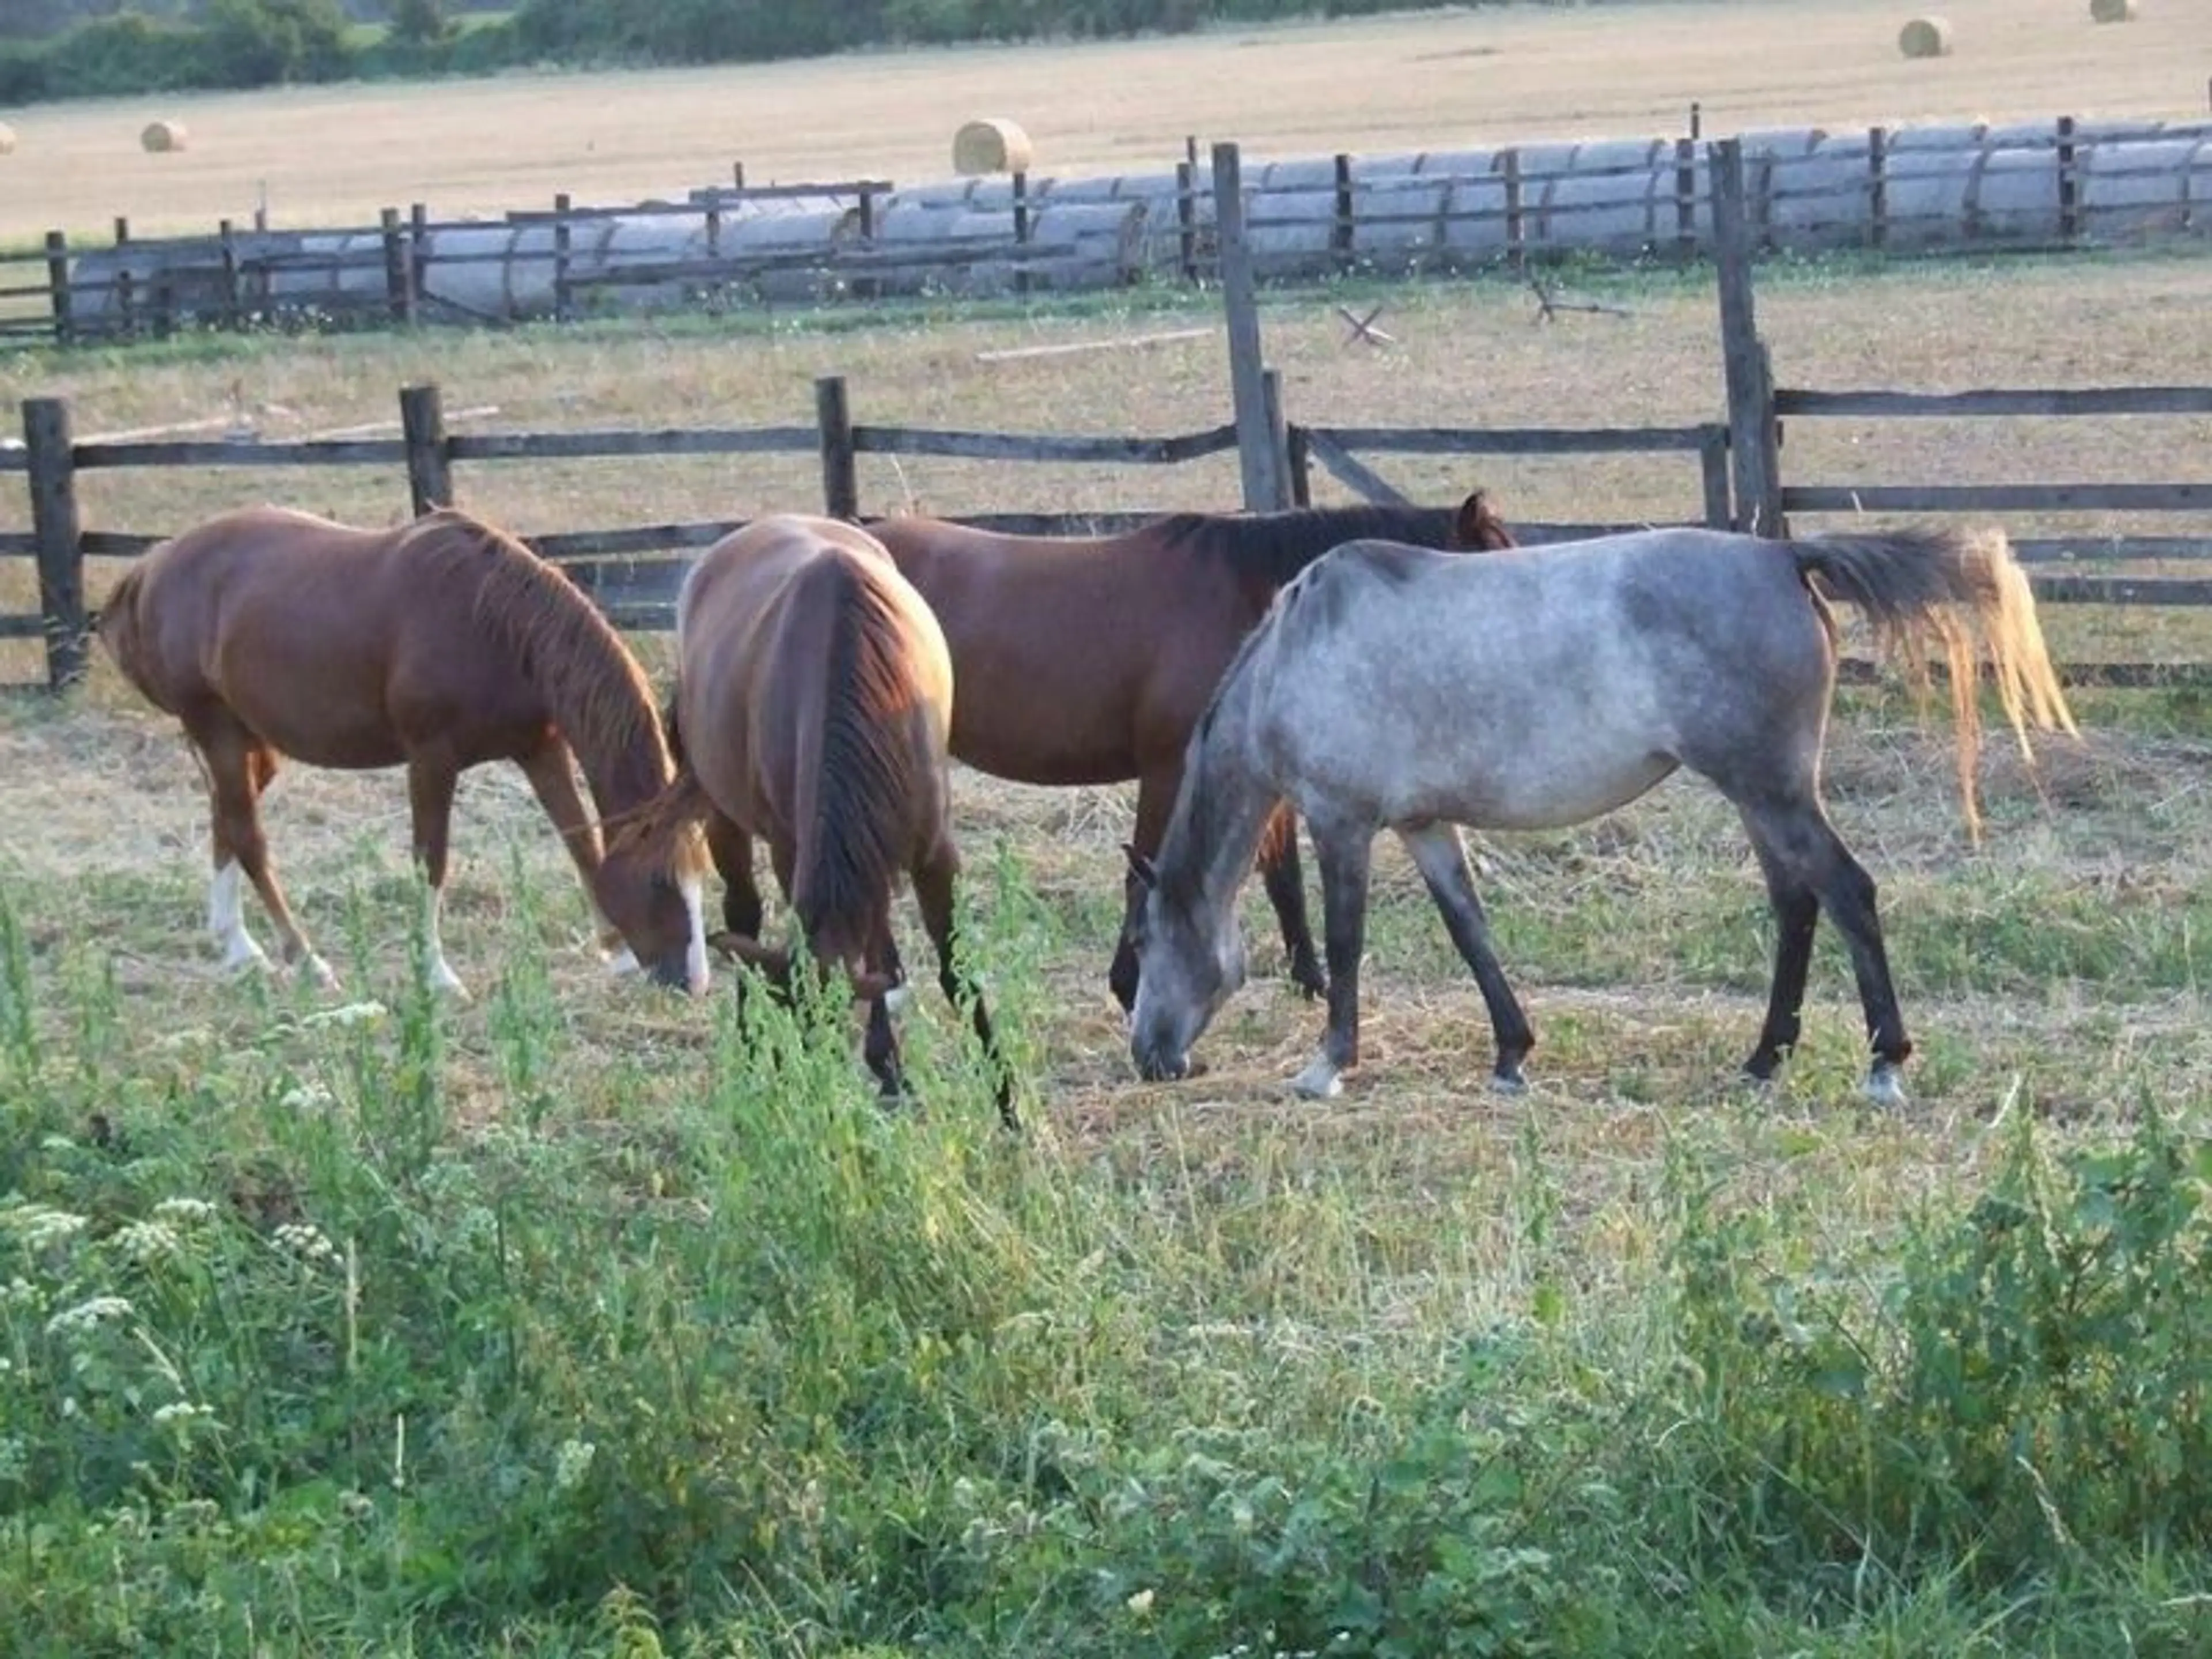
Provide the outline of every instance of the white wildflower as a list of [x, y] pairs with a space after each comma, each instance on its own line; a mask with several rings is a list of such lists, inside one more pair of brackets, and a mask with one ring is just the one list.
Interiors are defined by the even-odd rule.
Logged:
[[94, 1297], [53, 1316], [46, 1325], [49, 1337], [87, 1334], [106, 1321], [121, 1319], [134, 1311], [128, 1298], [112, 1295]]
[[1139, 1616], [1148, 1613], [1152, 1609], [1154, 1601], [1154, 1592], [1150, 1587], [1135, 1592], [1127, 1597], [1125, 1604], [1130, 1612]]
[[563, 1442], [556, 1452], [554, 1477], [556, 1488], [565, 1491], [573, 1489], [586, 1478], [595, 1455], [596, 1447], [593, 1443], [571, 1438]]
[[42, 1306], [46, 1298], [41, 1290], [20, 1276], [13, 1278], [5, 1286], [0, 1286], [0, 1307], [20, 1305], [32, 1307]]
[[311, 1224], [286, 1223], [275, 1229], [271, 1240], [276, 1248], [295, 1255], [309, 1264], [335, 1266], [340, 1260], [339, 1252], [320, 1229]]
[[59, 1408], [61, 1416], [65, 1419], [74, 1419], [78, 1415], [80, 1407], [74, 1395], [64, 1396]]
[[309, 1083], [289, 1089], [280, 1099], [280, 1106], [289, 1111], [305, 1113], [322, 1110], [333, 1104], [333, 1096], [327, 1088], [319, 1084]]
[[385, 1018], [389, 1011], [382, 1003], [374, 1000], [366, 1000], [314, 1012], [303, 1017], [299, 1023], [301, 1030], [312, 1030], [333, 1027], [347, 1027], [374, 1023]]
[[66, 1240], [84, 1230], [88, 1224], [86, 1217], [36, 1204], [20, 1204], [0, 1212], [0, 1218], [14, 1231], [25, 1249], [34, 1252]]
[[182, 1243], [174, 1230], [161, 1221], [145, 1221], [125, 1224], [112, 1236], [117, 1247], [140, 1264], [147, 1264], [180, 1254]]
[[195, 1198], [171, 1198], [161, 1201], [155, 1206], [153, 1213], [156, 1218], [173, 1223], [184, 1224], [210, 1219], [215, 1212], [215, 1205], [206, 1200]]
[[161, 1406], [153, 1412], [151, 1420], [157, 1426], [176, 1426], [188, 1427], [196, 1421], [209, 1419], [212, 1427], [213, 1407], [185, 1401], [176, 1401]]

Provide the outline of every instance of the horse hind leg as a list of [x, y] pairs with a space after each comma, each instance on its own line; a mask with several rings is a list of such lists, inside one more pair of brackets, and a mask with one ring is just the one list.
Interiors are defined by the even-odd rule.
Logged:
[[1742, 815], [1768, 880], [1780, 928], [1767, 1024], [1746, 1070], [1759, 1077], [1759, 1064], [1795, 1042], [1815, 923], [1807, 897], [1808, 894], [1842, 933], [1851, 957], [1873, 1059], [1862, 1090], [1875, 1104], [1893, 1109], [1906, 1104], [1900, 1068], [1911, 1052], [1890, 971], [1878, 911], [1876, 883], [1844, 844], [1815, 799], [1796, 799], [1744, 805]]
[[294, 917], [276, 873], [259, 816], [259, 799], [280, 764], [275, 750], [228, 718], [203, 723], [191, 735], [207, 767], [210, 793], [215, 874], [210, 885], [208, 921], [228, 970], [258, 966], [267, 959], [245, 928], [240, 879], [250, 882], [279, 933], [281, 957], [328, 989], [337, 984], [336, 975], [310, 945]]
[[466, 998], [465, 988], [445, 956], [441, 938], [442, 893], [447, 869], [451, 813], [459, 769], [443, 756], [417, 753], [409, 758], [408, 778], [415, 854], [428, 887], [426, 927], [427, 974], [436, 991]]
[[1371, 864], [1372, 825], [1359, 823], [1324, 823], [1310, 818], [1315, 837], [1323, 896], [1324, 942], [1328, 977], [1327, 994], [1328, 1019], [1321, 1050], [1292, 1082], [1294, 1091], [1307, 1098], [1329, 1098], [1341, 1093], [1340, 1075], [1358, 1064], [1358, 981]]
[[1492, 948], [1486, 915], [1474, 887], [1463, 843], [1455, 825], [1440, 823], [1398, 830], [1400, 838], [1419, 870], [1457, 951], [1472, 972], [1483, 995], [1494, 1036], [1493, 1086], [1503, 1092], [1517, 1093], [1527, 1086], [1522, 1066], [1534, 1042], [1533, 1031]]
[[1287, 803], [1279, 804], [1264, 829], [1257, 861], [1266, 893], [1277, 917], [1289, 960], [1289, 976], [1310, 1000], [1326, 994], [1328, 981], [1316, 950], [1308, 915], [1299, 853], [1297, 816]]

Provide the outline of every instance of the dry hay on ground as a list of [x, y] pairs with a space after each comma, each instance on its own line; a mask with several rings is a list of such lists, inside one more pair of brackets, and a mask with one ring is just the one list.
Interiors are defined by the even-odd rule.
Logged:
[[1009, 119], [989, 118], [964, 122], [955, 133], [951, 161], [955, 173], [965, 176], [1028, 172], [1034, 160], [1034, 147], [1027, 133], [1019, 125]]

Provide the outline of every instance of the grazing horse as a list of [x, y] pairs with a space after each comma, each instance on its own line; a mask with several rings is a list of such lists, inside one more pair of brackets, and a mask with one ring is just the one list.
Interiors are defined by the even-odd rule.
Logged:
[[[1180, 782], [1188, 739], [1220, 675], [1282, 585], [1338, 543], [1366, 537], [1462, 550], [1511, 547], [1515, 540], [1478, 490], [1455, 508], [1364, 506], [1244, 514], [1182, 513], [1103, 538], [1006, 536], [918, 515], [871, 520], [866, 526], [940, 619], [959, 688], [950, 742], [953, 757], [988, 774], [1023, 783], [1056, 786], [1139, 781], [1133, 845], [1149, 856], [1158, 847]], [[1286, 810], [1271, 817], [1258, 854], [1267, 892], [1279, 920], [1293, 980], [1311, 996], [1326, 988], [1306, 914], [1295, 819]], [[1123, 1010], [1132, 1007], [1139, 970], [1131, 932], [1143, 890], [1133, 883], [1125, 887], [1125, 913], [1109, 981]]]
[[[957, 1008], [954, 892], [960, 861], [950, 826], [948, 738], [954, 700], [953, 667], [935, 617], [868, 532], [839, 521], [801, 514], [762, 517], [714, 544], [687, 574], [677, 604], [678, 666], [668, 725], [679, 757], [678, 780], [618, 839], [648, 852], [702, 819], [714, 865], [725, 880], [723, 946], [780, 980], [789, 973], [788, 952], [759, 944], [763, 905], [753, 872], [752, 840], [763, 837], [805, 945], [819, 966], [842, 968], [869, 1011], [864, 1055], [888, 1096], [902, 1089], [889, 994], [902, 977], [892, 932], [891, 905], [897, 872], [907, 871], [940, 968], [939, 985]], [[997, 1102], [1004, 1121], [1016, 1127], [1010, 1080], [979, 990], [973, 1004], [973, 1026], [998, 1074]]]
[[101, 607], [96, 631], [123, 674], [149, 702], [180, 720], [210, 786], [214, 866], [207, 920], [228, 969], [266, 960], [244, 925], [240, 877], [252, 883], [279, 933], [283, 957], [330, 986], [336, 978], [295, 923], [270, 862], [258, 805], [282, 757], [343, 770], [406, 765], [416, 854], [431, 887], [430, 970], [442, 989], [461, 988], [438, 937], [438, 902], [447, 872], [450, 811], [459, 774], [495, 759], [517, 762], [563, 840], [598, 912], [657, 981], [703, 990], [706, 969], [697, 872], [675, 883], [636, 856], [609, 855], [577, 792], [571, 764], [579, 759], [601, 817], [613, 817], [655, 797], [672, 769], [647, 679], [620, 638], [563, 574], [503, 532], [462, 512], [442, 508], [398, 529], [367, 531], [285, 508], [264, 507], [225, 513], [151, 550], [124, 576]]
[[1483, 995], [1495, 1036], [1494, 1083], [1518, 1090], [1534, 1035], [1496, 957], [1456, 826], [1534, 830], [1578, 823], [1629, 802], [1684, 766], [1708, 779], [1739, 811], [1763, 872], [1778, 928], [1770, 1001], [1747, 1072], [1764, 1081], [1796, 1042], [1815, 921], [1824, 908], [1850, 947], [1873, 1056], [1865, 1091], [1881, 1104], [1903, 1103], [1899, 1069], [1911, 1050], [1887, 963], [1873, 882], [1830, 825], [1820, 793], [1820, 767], [1836, 670], [1837, 629], [1824, 593], [1861, 608], [1881, 644], [1923, 672], [1931, 635], [1949, 667], [1967, 825], [1978, 834], [1971, 770], [1978, 740], [1976, 644], [1990, 658], [2002, 707], [2025, 751], [2027, 727], [2075, 729], [2043, 642], [2031, 592], [2001, 531], [1830, 537], [1788, 543], [1705, 530], [1653, 530], [1466, 561], [1373, 541], [1344, 546], [1288, 586], [1226, 676], [1199, 727], [1157, 866], [1130, 856], [1146, 897], [1131, 1051], [1139, 1073], [1154, 1080], [1185, 1075], [1189, 1047], [1244, 975], [1233, 898], [1267, 817], [1285, 796], [1309, 819], [1321, 866], [1330, 985], [1326, 1037], [1294, 1086], [1310, 1097], [1332, 1096], [1358, 1058], [1358, 982], [1372, 837], [1389, 827], [1407, 848]]

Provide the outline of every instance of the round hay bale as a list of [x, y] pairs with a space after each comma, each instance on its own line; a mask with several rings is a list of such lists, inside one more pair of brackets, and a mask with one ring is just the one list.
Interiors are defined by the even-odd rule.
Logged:
[[15, 130], [5, 123], [0, 123], [0, 156], [13, 153], [16, 147], [17, 138]]
[[965, 122], [955, 133], [952, 160], [956, 172], [963, 175], [1027, 172], [1033, 161], [1033, 149], [1027, 133], [1014, 121], [990, 117]]
[[1952, 28], [1948, 21], [1941, 17], [1927, 16], [1916, 18], [1908, 22], [1899, 33], [1899, 44], [1903, 55], [1910, 58], [1928, 58], [1950, 55], [1953, 40]]
[[158, 118], [144, 127], [140, 135], [142, 148], [148, 153], [161, 154], [183, 150], [188, 146], [189, 133], [182, 122]]
[[2138, 15], [2137, 0], [2091, 0], [2090, 13], [2093, 21], [2100, 24], [2133, 21]]

